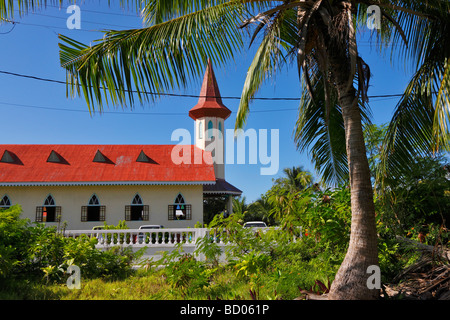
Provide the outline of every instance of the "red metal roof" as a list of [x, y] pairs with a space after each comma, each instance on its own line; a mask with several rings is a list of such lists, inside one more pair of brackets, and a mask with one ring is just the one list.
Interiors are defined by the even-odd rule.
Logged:
[[205, 73], [203, 82], [198, 103], [189, 112], [190, 117], [195, 120], [206, 116], [213, 117], [218, 117], [226, 119], [230, 116], [231, 112], [222, 102], [221, 96], [211, 63], [209, 59], [207, 68]]
[[[191, 164], [174, 164], [171, 156], [173, 148], [178, 145], [0, 145], [0, 164], [0, 185], [47, 184], [95, 184], [99, 183], [110, 184], [152, 184], [156, 183], [169, 184], [197, 183], [195, 184], [215, 183], [214, 169], [210, 152], [203, 151], [195, 146], [186, 146], [191, 153]], [[194, 152], [201, 153], [202, 164], [194, 164]], [[141, 155], [142, 151], [145, 156]]]

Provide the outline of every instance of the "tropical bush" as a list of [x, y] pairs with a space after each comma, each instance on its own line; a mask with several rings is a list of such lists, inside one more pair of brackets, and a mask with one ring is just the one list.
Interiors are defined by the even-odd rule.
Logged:
[[103, 251], [95, 249], [96, 239], [83, 236], [76, 239], [64, 237], [52, 227], [48, 227], [43, 224], [31, 224], [29, 220], [20, 218], [21, 207], [16, 205], [6, 210], [0, 210], [0, 282], [13, 280], [30, 279], [38, 280], [43, 279], [47, 282], [59, 282], [66, 281], [67, 277], [66, 272], [68, 267], [73, 264], [78, 266], [84, 279], [101, 277], [106, 278], [123, 278], [131, 273], [133, 260], [137, 259], [141, 253], [134, 253], [129, 249], [123, 249], [116, 247]]

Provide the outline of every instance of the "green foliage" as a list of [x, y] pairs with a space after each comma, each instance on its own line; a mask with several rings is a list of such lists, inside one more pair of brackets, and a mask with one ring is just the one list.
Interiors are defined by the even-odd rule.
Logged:
[[259, 252], [252, 251], [241, 256], [239, 260], [235, 260], [230, 262], [236, 271], [236, 276], [245, 278], [253, 276], [265, 271], [271, 261], [271, 257], [269, 255]]
[[380, 163], [381, 155], [382, 143], [387, 131], [387, 124], [378, 125], [374, 124], [369, 124], [364, 127], [364, 135], [366, 147], [367, 156], [372, 178], [376, 178], [376, 173]]
[[315, 238], [319, 245], [332, 246], [340, 251], [346, 249], [349, 239], [351, 216], [350, 193], [349, 187], [342, 186], [333, 190], [328, 189], [321, 191], [314, 187], [298, 192], [279, 195], [275, 193], [269, 194], [269, 200], [273, 205], [272, 213], [280, 223], [283, 229], [292, 233], [300, 226], [303, 230], [303, 236]]
[[108, 225], [105, 220], [104, 225], [104, 229], [107, 230], [114, 230], [118, 229], [119, 230], [128, 229], [128, 227], [125, 220], [119, 220], [118, 224], [116, 225]]
[[210, 222], [216, 214], [219, 214], [223, 212], [226, 208], [228, 197], [226, 196], [218, 195], [214, 197], [204, 197], [203, 202], [203, 222], [207, 224], [211, 223]]
[[214, 233], [212, 233], [200, 238], [196, 240], [196, 248], [195, 253], [197, 256], [201, 254], [205, 256], [206, 261], [214, 267], [217, 267], [219, 263], [219, 258], [222, 253], [222, 250], [217, 244], [214, 240]]
[[[404, 172], [401, 178], [389, 182], [389, 188], [384, 189], [377, 199], [378, 205], [383, 214], [383, 223], [391, 228], [389, 230], [398, 235], [407, 236], [414, 235], [415, 231], [416, 240], [419, 232], [430, 236], [427, 241], [433, 246], [438, 237], [441, 226], [449, 228], [450, 214], [450, 182], [447, 178], [448, 171], [446, 169], [445, 158], [441, 157], [429, 158], [417, 158], [413, 164], [410, 164], [412, 171]], [[443, 235], [445, 242], [449, 241], [444, 229]]]
[[210, 272], [206, 267], [204, 263], [197, 261], [193, 255], [184, 253], [181, 243], [178, 243], [175, 249], [170, 252], [166, 251], [163, 252], [163, 256], [160, 260], [156, 262], [156, 265], [165, 265], [164, 272], [167, 278], [167, 281], [173, 289], [177, 289], [181, 294], [184, 297], [208, 285]]
[[67, 266], [74, 264], [80, 267], [83, 279], [100, 277], [109, 278], [122, 278], [130, 274], [133, 260], [138, 258], [141, 252], [134, 253], [129, 249], [124, 249], [116, 247], [103, 251], [95, 248], [96, 239], [82, 236], [76, 239], [64, 237], [52, 227], [47, 227], [43, 224], [32, 224], [26, 219], [20, 219], [21, 210], [20, 206], [14, 206], [6, 210], [0, 211], [0, 282], [12, 281], [16, 279], [27, 279], [36, 280], [43, 279], [47, 282], [65, 282]]

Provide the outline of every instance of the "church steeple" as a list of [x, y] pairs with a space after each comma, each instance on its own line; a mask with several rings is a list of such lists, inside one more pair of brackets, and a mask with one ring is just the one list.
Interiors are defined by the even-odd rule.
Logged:
[[199, 99], [197, 105], [192, 108], [189, 112], [189, 116], [193, 119], [196, 120], [203, 117], [216, 117], [221, 118], [225, 120], [230, 116], [231, 112], [222, 102], [222, 101], [219, 89], [212, 66], [211, 61], [212, 60], [208, 60], [208, 65], [204, 77]]
[[208, 64], [205, 73], [199, 99], [197, 105], [192, 108], [189, 112], [189, 116], [195, 120], [195, 136], [196, 146], [203, 150], [210, 151], [212, 154], [214, 165], [216, 178], [224, 179], [224, 141], [225, 137], [224, 132], [224, 121], [230, 116], [231, 112], [222, 102], [219, 89], [210, 60], [208, 60]]

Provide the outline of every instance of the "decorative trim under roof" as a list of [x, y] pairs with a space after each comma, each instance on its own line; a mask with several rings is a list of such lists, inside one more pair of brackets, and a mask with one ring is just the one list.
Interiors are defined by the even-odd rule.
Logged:
[[0, 187], [10, 187], [33, 186], [95, 186], [118, 185], [214, 185], [216, 182], [208, 181], [173, 181], [169, 182], [165, 181], [115, 181], [105, 182], [100, 182], [10, 182], [12, 183], [6, 182], [0, 183]]

